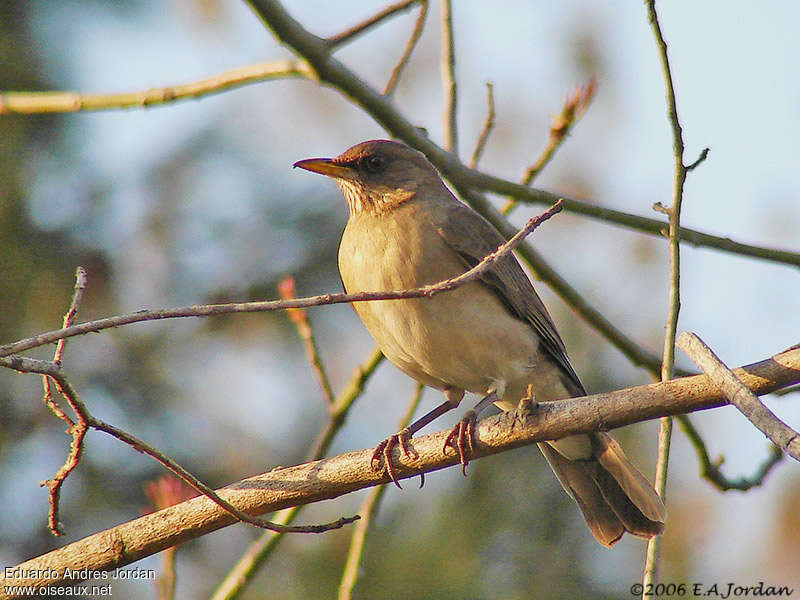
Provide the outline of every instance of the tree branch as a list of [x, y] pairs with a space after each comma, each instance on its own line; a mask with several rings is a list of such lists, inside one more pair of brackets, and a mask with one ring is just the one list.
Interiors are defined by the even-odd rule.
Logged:
[[[392, 136], [423, 152], [444, 176], [456, 187], [476, 189], [514, 197], [521, 202], [551, 204], [563, 196], [549, 192], [528, 187], [468, 168], [454, 155], [431, 141], [419, 128], [404, 117], [387, 97], [372, 88], [332, 56], [324, 41], [306, 30], [286, 12], [277, 0], [246, 0], [249, 4], [280, 41], [307, 61], [314, 74], [313, 78], [336, 89], [360, 107], [375, 120]], [[682, 227], [680, 240], [697, 246], [712, 247], [723, 251], [800, 267], [800, 253], [745, 244]], [[660, 220], [632, 214], [569, 198], [563, 197], [566, 210], [656, 236], [662, 237], [669, 224]]]
[[525, 227], [472, 268], [458, 276], [438, 283], [408, 290], [380, 292], [343, 293], [329, 294], [291, 300], [279, 300], [208, 305], [194, 305], [170, 309], [148, 310], [91, 321], [52, 331], [0, 346], [0, 358], [62, 339], [132, 323], [173, 318], [200, 317], [233, 313], [262, 312], [297, 309], [323, 305], [368, 301], [430, 297], [456, 288], [478, 278], [497, 260], [514, 249], [539, 225], [561, 211], [562, 203], [558, 200], [551, 208], [528, 221]]
[[678, 340], [678, 346], [709, 376], [725, 395], [728, 400], [759, 430], [778, 447], [796, 460], [800, 461], [800, 434], [787, 425], [766, 407], [728, 368], [704, 342], [694, 334], [685, 331]]
[[[532, 415], [505, 413], [485, 419], [479, 423], [474, 459], [538, 442], [596, 430], [607, 430], [650, 419], [722, 406], [728, 403], [715, 385], [705, 374], [586, 397], [540, 404]], [[61, 581], [65, 569], [107, 570], [123, 566], [176, 544], [235, 523], [235, 518], [206, 497], [199, 497], [100, 532], [6, 570], [1, 585], [25, 585], [39, 587]], [[332, 498], [389, 481], [388, 476], [371, 468], [372, 448], [291, 467], [275, 469], [222, 488], [217, 493], [238, 509], [253, 515]], [[734, 370], [736, 376], [755, 393], [764, 394], [800, 381], [800, 348], [794, 348], [760, 362]], [[408, 457], [395, 448], [393, 459], [401, 478], [407, 478], [458, 464], [458, 456], [442, 454], [442, 445], [449, 431], [411, 439], [414, 452]]]
[[229, 70], [209, 78], [185, 84], [125, 93], [99, 94], [87, 94], [76, 92], [7, 92], [0, 94], [0, 116], [10, 114], [61, 113], [120, 109], [143, 108], [184, 100], [200, 98], [246, 85], [274, 79], [293, 77], [309, 78], [311, 73], [305, 63], [298, 61], [277, 61], [244, 66]]

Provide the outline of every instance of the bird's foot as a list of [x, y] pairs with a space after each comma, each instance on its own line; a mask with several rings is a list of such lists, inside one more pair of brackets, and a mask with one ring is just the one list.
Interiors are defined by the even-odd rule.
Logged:
[[[371, 459], [371, 465], [374, 471], [380, 471], [383, 466], [393, 483], [400, 489], [402, 488], [398, 480], [396, 471], [392, 462], [391, 454], [394, 448], [399, 446], [402, 455], [406, 457], [410, 457], [417, 454], [408, 447], [408, 441], [411, 437], [411, 433], [408, 428], [404, 428], [381, 442], [376, 447]], [[424, 474], [422, 477], [420, 488], [424, 483]]]
[[463, 476], [466, 476], [466, 468], [469, 462], [469, 458], [474, 451], [474, 445], [475, 427], [477, 420], [477, 412], [471, 409], [466, 412], [462, 418], [453, 428], [445, 440], [443, 447], [443, 453], [447, 454], [448, 449], [451, 449], [458, 454], [462, 469]]
[[526, 395], [521, 398], [516, 409], [516, 413], [522, 418], [531, 415], [536, 409], [538, 405], [530, 383], [528, 386]]

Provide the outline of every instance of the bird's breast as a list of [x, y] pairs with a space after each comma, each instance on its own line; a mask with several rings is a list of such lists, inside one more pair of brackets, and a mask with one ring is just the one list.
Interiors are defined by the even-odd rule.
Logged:
[[[354, 303], [353, 307], [376, 342], [390, 361], [417, 380], [437, 388], [452, 386], [483, 394], [499, 378], [510, 382], [528, 379], [538, 357], [538, 342], [530, 327], [510, 314], [495, 294], [481, 283], [473, 282], [429, 298], [376, 301]], [[418, 218], [413, 211], [395, 211], [393, 216], [352, 216], [343, 235], [339, 251], [339, 269], [346, 292], [405, 290], [435, 283], [461, 274], [469, 267], [443, 240], [434, 223]]]

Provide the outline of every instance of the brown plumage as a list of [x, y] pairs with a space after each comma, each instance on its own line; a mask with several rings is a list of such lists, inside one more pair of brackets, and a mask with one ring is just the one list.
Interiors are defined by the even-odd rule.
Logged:
[[[388, 359], [414, 379], [444, 392], [447, 401], [407, 429], [385, 440], [375, 453], [395, 479], [388, 453], [395, 444], [405, 451], [405, 440], [434, 418], [458, 405], [466, 390], [487, 397], [503, 410], [513, 410], [530, 386], [538, 402], [585, 395], [585, 390], [568, 359], [565, 347], [547, 311], [515, 257], [507, 254], [478, 280], [432, 298], [353, 303], [353, 307]], [[335, 178], [347, 201], [350, 215], [339, 249], [339, 269], [346, 292], [403, 290], [430, 284], [462, 274], [505, 241], [487, 221], [453, 196], [424, 155], [398, 142], [375, 140], [358, 144], [334, 159], [307, 159], [294, 165]], [[611, 547], [626, 531], [647, 538], [663, 532], [665, 507], [646, 478], [628, 461], [619, 445], [606, 433], [594, 433], [538, 444], [565, 490], [574, 498], [596, 540]]]

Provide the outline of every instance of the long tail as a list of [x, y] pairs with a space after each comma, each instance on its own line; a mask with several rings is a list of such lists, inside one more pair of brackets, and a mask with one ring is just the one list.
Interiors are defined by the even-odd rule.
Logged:
[[664, 505], [648, 480], [628, 460], [618, 443], [606, 433], [594, 433], [589, 436], [591, 443], [591, 457], [572, 461], [561, 454], [551, 443], [539, 443], [540, 448], [564, 488], [577, 503], [592, 533], [599, 543], [610, 548], [627, 532], [639, 537], [649, 538], [661, 533], [664, 529], [665, 511]]

